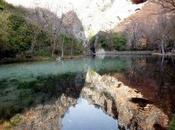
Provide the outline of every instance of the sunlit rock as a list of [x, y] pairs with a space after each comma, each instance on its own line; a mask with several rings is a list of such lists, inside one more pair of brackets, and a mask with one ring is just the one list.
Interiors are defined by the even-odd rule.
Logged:
[[86, 82], [89, 83], [95, 83], [95, 80], [97, 82], [101, 80], [101, 76], [97, 73], [94, 71], [90, 69], [89, 69], [86, 74]]
[[99, 48], [101, 49], [96, 50], [96, 56], [101, 59], [104, 59], [105, 55], [105, 50], [103, 48]]

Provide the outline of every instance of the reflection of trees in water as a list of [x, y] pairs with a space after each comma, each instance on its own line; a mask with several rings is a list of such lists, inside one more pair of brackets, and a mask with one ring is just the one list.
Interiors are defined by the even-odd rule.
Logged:
[[168, 115], [173, 115], [171, 114], [175, 112], [175, 105], [174, 107], [175, 101], [175, 95], [174, 97], [175, 89], [175, 83], [174, 79], [175, 79], [174, 71], [175, 73], [174, 58], [161, 57], [157, 58], [153, 58], [136, 58], [138, 59], [132, 58], [132, 62], [131, 67], [126, 71], [125, 75], [127, 84], [137, 89], [142, 92], [145, 97], [150, 99], [154, 101], [154, 103], [160, 107], [167, 112]]
[[[31, 79], [26, 79], [16, 80], [18, 79], [10, 80], [4, 80], [0, 81], [0, 91], [1, 89], [0, 96], [0, 123], [4, 122], [4, 121], [9, 119], [17, 114], [30, 109], [31, 108], [38, 105], [48, 105], [53, 103], [63, 96], [64, 95], [69, 98], [76, 99], [78, 98], [82, 88], [84, 85], [84, 78], [82, 73], [66, 73], [68, 74], [57, 75], [53, 75], [41, 76]], [[83, 78], [78, 78], [81, 77]]]
[[[167, 111], [170, 113], [168, 114], [175, 113], [175, 107], [174, 103], [175, 99], [174, 93], [175, 91], [175, 87], [174, 78], [175, 80], [174, 71], [175, 73], [174, 68], [174, 59], [172, 57], [168, 58], [162, 57], [161, 59], [160, 68], [160, 72], [159, 87], [157, 95], [159, 98], [160, 102], [162, 102], [162, 106], [164, 106], [166, 104], [170, 106], [167, 109]], [[163, 99], [163, 103], [162, 101]]]

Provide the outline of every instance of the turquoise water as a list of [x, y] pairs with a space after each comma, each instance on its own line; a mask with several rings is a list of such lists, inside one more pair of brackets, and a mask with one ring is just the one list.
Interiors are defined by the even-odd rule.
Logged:
[[38, 62], [28, 63], [13, 64], [5, 65], [1, 65], [0, 68], [0, 79], [18, 79], [29, 78], [34, 77], [48, 75], [52, 75], [70, 73], [86, 72], [88, 68], [94, 69], [94, 70], [98, 71], [102, 70], [107, 71], [111, 71], [116, 70], [120, 71], [120, 70], [125, 68], [126, 64], [127, 61], [121, 58], [117, 58], [113, 59], [113, 58], [102, 59], [82, 58], [84, 59], [67, 60], [59, 62], [51, 61]]

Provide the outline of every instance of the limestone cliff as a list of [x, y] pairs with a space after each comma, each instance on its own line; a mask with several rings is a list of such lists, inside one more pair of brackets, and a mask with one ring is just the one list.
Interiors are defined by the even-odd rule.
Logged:
[[[60, 18], [61, 18], [62, 14], [66, 14], [67, 12], [74, 11], [79, 19], [82, 23], [84, 29], [85, 35], [84, 39], [90, 37], [100, 31], [103, 31], [111, 29], [119, 23], [129, 16], [133, 14], [145, 4], [138, 4], [146, 1], [144, 0], [131, 1], [129, 0], [119, 0], [121, 1], [115, 0], [80, 0], [82, 1], [75, 0], [77, 1], [67, 0], [64, 1], [60, 0], [24, 0], [5, 0], [8, 2], [14, 4], [14, 5], [32, 9], [36, 8], [40, 8], [45, 9], [50, 11]], [[80, 31], [83, 31], [77, 29], [76, 33]], [[75, 31], [77, 26], [74, 26]], [[82, 35], [76, 35], [78, 37]], [[73, 15], [72, 16], [69, 15], [71, 18]]]

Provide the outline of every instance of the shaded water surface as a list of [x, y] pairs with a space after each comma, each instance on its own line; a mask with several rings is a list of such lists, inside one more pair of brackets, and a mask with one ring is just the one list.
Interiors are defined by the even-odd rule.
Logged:
[[[126, 56], [121, 57], [107, 57], [103, 59], [95, 59], [87, 58], [63, 61], [58, 63], [54, 62], [40, 62], [16, 64], [2, 65], [0, 67], [0, 125], [0, 129], [7, 128], [20, 130], [25, 129], [39, 129], [81, 130], [107, 130], [132, 129], [137, 127], [134, 122], [127, 126], [123, 124], [118, 123], [117, 119], [118, 111], [110, 95], [103, 92], [105, 96], [103, 106], [98, 100], [100, 99], [93, 97], [82, 89], [85, 87], [85, 79], [86, 71], [90, 68], [102, 74], [108, 74], [117, 78], [125, 84], [141, 93], [146, 100], [160, 109], [168, 116], [169, 120], [171, 120], [175, 111], [175, 74], [174, 76], [175, 68], [175, 59], [169, 58], [162, 59], [161, 57], [139, 56], [132, 57]], [[111, 101], [111, 106], [107, 104]], [[93, 90], [91, 91], [94, 93], [97, 91]], [[132, 100], [136, 102], [141, 100]], [[4, 125], [5, 121], [9, 122]], [[108, 110], [110, 106], [111, 111]]]

